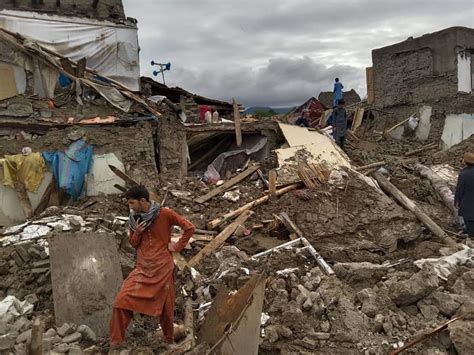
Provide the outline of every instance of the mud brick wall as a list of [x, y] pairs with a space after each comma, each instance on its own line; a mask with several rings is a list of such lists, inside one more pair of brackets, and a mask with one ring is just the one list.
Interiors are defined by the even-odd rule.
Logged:
[[159, 169], [161, 174], [169, 175], [170, 174], [174, 175], [179, 178], [186, 176], [187, 172], [187, 148], [186, 133], [183, 125], [178, 122], [175, 118], [165, 117], [158, 121], [158, 126], [157, 143], [159, 154]]
[[6, 154], [21, 154], [22, 147], [28, 146], [38, 152], [60, 150], [64, 149], [70, 142], [67, 137], [73, 130], [83, 130], [86, 138], [89, 143], [94, 145], [94, 154], [115, 153], [124, 164], [126, 172], [142, 183], [156, 178], [158, 172], [155, 158], [155, 148], [154, 141], [157, 128], [155, 123], [149, 122], [141, 122], [131, 126], [106, 126], [72, 127], [65, 129], [53, 129], [43, 132], [33, 129], [0, 129], [0, 157]]
[[372, 56], [374, 76], [375, 106], [380, 107], [387, 107], [399, 105], [414, 104], [430, 101], [457, 94], [457, 51], [463, 48], [474, 48], [474, 30], [461, 27], [454, 27], [439, 32], [428, 34], [418, 38], [413, 38], [397, 44], [372, 51]]
[[99, 0], [95, 9], [92, 6], [94, 0], [20, 0], [13, 1], [9, 0], [0, 0], [0, 9], [26, 10], [37, 11], [42, 11], [59, 15], [69, 15], [86, 16], [94, 18], [104, 18], [124, 19], [125, 17], [122, 1], [120, 0]]

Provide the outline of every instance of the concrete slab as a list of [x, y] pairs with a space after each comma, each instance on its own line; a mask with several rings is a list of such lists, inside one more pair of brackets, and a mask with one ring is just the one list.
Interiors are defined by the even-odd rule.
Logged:
[[105, 336], [108, 332], [108, 323], [110, 319], [113, 301], [122, 284], [123, 278], [114, 236], [106, 233], [63, 233], [52, 238], [50, 244], [50, 257], [55, 319], [58, 326], [67, 323], [84, 324], [88, 326], [99, 336]]
[[443, 132], [441, 139], [443, 144], [443, 150], [446, 150], [455, 145], [470, 137], [474, 132], [474, 114], [469, 114], [465, 113], [463, 114], [451, 114], [446, 116]]

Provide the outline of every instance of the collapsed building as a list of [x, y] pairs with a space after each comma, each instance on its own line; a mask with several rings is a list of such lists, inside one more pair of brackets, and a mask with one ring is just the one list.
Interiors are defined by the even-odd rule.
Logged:
[[[437, 99], [356, 106], [347, 150], [343, 152], [321, 128], [326, 114], [324, 105], [313, 97], [295, 110], [294, 115], [309, 107], [314, 113], [315, 128], [308, 129], [271, 120], [241, 119], [238, 105], [196, 95], [180, 88], [169, 88], [131, 70], [129, 78], [114, 72], [105, 72], [79, 52], [74, 55], [48, 45], [47, 40], [7, 27], [0, 30], [0, 68], [4, 69], [0, 86], [0, 156], [2, 160], [0, 263], [0, 352], [24, 354], [28, 351], [77, 354], [105, 353], [108, 349], [107, 327], [112, 301], [123, 280], [135, 266], [134, 250], [128, 242], [126, 224], [128, 211], [121, 192], [138, 183], [148, 186], [153, 199], [180, 212], [198, 228], [182, 255], [174, 255], [177, 270], [176, 329], [182, 328], [176, 349], [165, 349], [158, 339], [158, 322], [137, 314], [128, 333], [127, 349], [143, 353], [211, 353], [262, 354], [306, 352], [375, 354], [408, 350], [420, 353], [469, 354], [472, 348], [474, 274], [472, 243], [458, 232], [452, 207], [436, 187], [440, 182], [452, 192], [459, 164], [453, 154], [473, 147], [472, 138], [441, 151], [440, 136], [432, 127], [424, 141], [417, 137], [426, 133], [426, 118], [416, 117], [421, 130], [412, 138], [408, 119], [403, 121], [391, 111], [419, 109], [419, 103], [434, 105], [430, 120], [437, 127]], [[69, 6], [69, 2], [37, 2], [33, 14], [24, 15], [37, 21], [57, 21], [50, 16], [92, 15], [106, 27], [123, 21], [134, 34], [129, 43], [135, 45], [136, 25], [125, 17], [119, 1], [97, 1], [93, 7]], [[82, 171], [83, 185], [62, 185], [61, 165], [48, 165], [55, 159]], [[35, 178], [38, 190], [30, 192], [31, 174], [25, 179], [18, 161], [30, 160], [41, 165], [42, 179]], [[221, 117], [218, 122], [204, 122], [200, 114], [203, 107], [216, 109]], [[450, 112], [469, 112], [464, 93], [449, 106]], [[416, 173], [428, 167], [439, 178], [436, 184]], [[20, 1], [0, 12], [33, 10]], [[390, 134], [400, 127], [405, 131], [400, 135]], [[5, 167], [12, 173], [6, 185]], [[110, 60], [116, 60], [117, 52], [108, 53]], [[138, 54], [129, 57], [132, 66]], [[374, 60], [374, 76], [379, 72]]]

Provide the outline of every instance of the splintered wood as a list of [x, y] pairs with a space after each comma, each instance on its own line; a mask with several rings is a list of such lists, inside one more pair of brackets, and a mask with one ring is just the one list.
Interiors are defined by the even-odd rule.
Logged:
[[315, 189], [319, 186], [325, 183], [329, 179], [330, 171], [322, 164], [316, 164], [300, 163], [298, 169], [298, 175], [301, 180], [307, 188], [311, 189]]

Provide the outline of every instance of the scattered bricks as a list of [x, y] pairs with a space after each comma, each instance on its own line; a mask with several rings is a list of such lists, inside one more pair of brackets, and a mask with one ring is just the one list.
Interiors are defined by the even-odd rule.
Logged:
[[301, 345], [308, 349], [312, 350], [316, 349], [317, 343], [317, 341], [309, 338], [307, 337], [306, 337], [301, 340]]
[[46, 260], [43, 260], [35, 262], [32, 264], [33, 268], [42, 268], [48, 266], [49, 268], [50, 263], [49, 259], [44, 259]]
[[95, 333], [91, 328], [86, 325], [80, 325], [77, 329], [78, 332], [81, 333], [84, 338], [93, 342], [95, 342], [97, 341], [97, 337]]
[[70, 343], [77, 342], [81, 340], [82, 340], [82, 334], [78, 332], [76, 332], [64, 337], [62, 340], [63, 343]]
[[20, 246], [15, 249], [18, 254], [22, 259], [25, 263], [28, 263], [31, 259], [30, 255], [28, 253], [24, 248]]
[[15, 251], [13, 251], [10, 255], [10, 256], [15, 262], [17, 266], [21, 267], [24, 263], [24, 262], [17, 252]]
[[22, 333], [17, 337], [16, 342], [17, 343], [22, 343], [27, 342], [28, 344], [31, 340], [32, 330], [30, 329]]
[[57, 328], [57, 333], [60, 337], [64, 337], [73, 333], [74, 333], [74, 330], [72, 326], [67, 323], [64, 323], [61, 327]]
[[48, 271], [48, 273], [41, 275], [37, 280], [37, 284], [41, 286], [42, 285], [44, 285], [49, 282], [50, 278], [50, 274]]
[[31, 273], [34, 274], [43, 274], [48, 272], [49, 270], [49, 268], [33, 268], [35, 269], [31, 269]]

